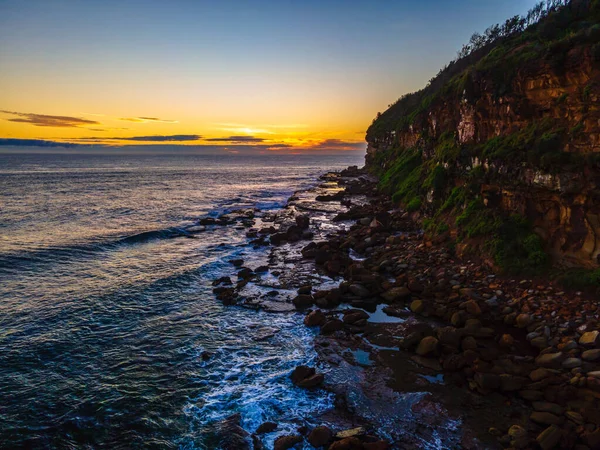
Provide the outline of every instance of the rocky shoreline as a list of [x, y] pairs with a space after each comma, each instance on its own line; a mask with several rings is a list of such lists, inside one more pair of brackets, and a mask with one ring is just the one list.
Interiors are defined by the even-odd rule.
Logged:
[[[239, 221], [254, 246], [269, 246], [268, 260], [256, 267], [247, 267], [242, 259], [232, 261], [232, 276], [214, 280], [214, 293], [223, 303], [282, 313], [302, 310], [305, 324], [320, 331], [314, 342], [320, 363], [318, 368], [298, 367], [291, 376], [294, 384], [303, 389], [325, 388], [336, 395], [336, 408], [317, 420], [326, 425], [311, 429], [301, 426], [297, 434], [278, 437], [274, 449], [301, 448], [307, 443], [316, 448], [343, 449], [429, 448], [487, 448], [600, 449], [600, 329], [597, 299], [583, 293], [565, 292], [547, 281], [501, 276], [479, 262], [457, 259], [448, 242], [434, 242], [421, 231], [420, 223], [377, 191], [377, 181], [360, 169], [353, 167], [323, 176], [317, 188], [295, 193], [280, 213], [258, 217], [244, 211]], [[232, 420], [223, 442], [236, 441], [228, 448], [263, 448], [261, 435], [274, 431], [278, 424], [264, 424], [250, 437]], [[230, 223], [237, 218], [223, 217], [216, 221]]]

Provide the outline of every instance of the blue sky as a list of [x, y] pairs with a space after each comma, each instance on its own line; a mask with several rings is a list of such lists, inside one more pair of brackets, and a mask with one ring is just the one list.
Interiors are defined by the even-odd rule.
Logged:
[[[536, 2], [520, 0], [410, 1], [206, 1], [179, 0], [163, 1], [1, 0], [0, 9], [0, 110], [22, 113], [86, 117], [108, 117], [99, 121], [113, 136], [119, 129], [113, 118], [146, 116], [164, 118], [171, 122], [156, 122], [142, 130], [140, 125], [118, 133], [147, 134], [201, 134], [219, 138], [228, 133], [220, 123], [237, 124], [237, 128], [257, 136], [256, 130], [299, 138], [361, 140], [372, 117], [404, 93], [419, 89], [449, 61], [472, 34], [516, 14], [523, 14]], [[99, 134], [90, 128], [57, 129], [0, 121], [0, 137], [56, 139]]]

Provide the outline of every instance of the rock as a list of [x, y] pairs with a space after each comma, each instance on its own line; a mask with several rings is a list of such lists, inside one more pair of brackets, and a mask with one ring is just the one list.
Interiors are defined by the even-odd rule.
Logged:
[[359, 297], [365, 298], [371, 296], [371, 292], [366, 288], [362, 285], [358, 284], [351, 284], [349, 287], [349, 291], [353, 294]]
[[304, 324], [309, 327], [319, 326], [323, 325], [326, 321], [326, 317], [322, 311], [317, 309], [310, 312], [309, 314], [305, 316], [304, 320]]
[[530, 416], [530, 419], [534, 422], [544, 425], [557, 425], [561, 422], [560, 418], [555, 415], [551, 413], [547, 412], [534, 411]]
[[243, 265], [244, 261], [243, 259], [233, 259], [228, 261], [235, 267], [240, 267]]
[[265, 422], [259, 426], [256, 430], [255, 434], [261, 434], [270, 433], [277, 429], [277, 424], [273, 422]]
[[538, 444], [542, 450], [550, 450], [556, 448], [559, 443], [562, 436], [562, 430], [555, 425], [551, 425], [543, 431], [537, 436], [536, 440]]
[[500, 387], [500, 378], [497, 374], [487, 373], [481, 373], [479, 372], [475, 374], [474, 379], [478, 386], [485, 391], [495, 390]]
[[329, 450], [363, 450], [362, 443], [358, 438], [354, 437], [349, 437], [335, 442], [329, 446]]
[[455, 327], [462, 327], [464, 324], [466, 320], [465, 313], [462, 311], [456, 311], [451, 317], [451, 324]]
[[583, 441], [593, 450], [597, 450], [600, 449], [600, 427], [593, 432], [584, 433], [582, 436]]
[[507, 334], [503, 334], [500, 339], [499, 343], [502, 347], [509, 348], [513, 345], [514, 345], [514, 339], [511, 335]]
[[350, 312], [345, 314], [343, 318], [343, 322], [349, 324], [354, 324], [361, 320], [367, 320], [370, 316], [365, 312], [361, 310], [351, 310]]
[[323, 383], [324, 379], [324, 375], [316, 372], [317, 371], [313, 368], [305, 366], [299, 366], [295, 368], [290, 377], [293, 384], [299, 387], [306, 388], [312, 388], [317, 386]]
[[559, 368], [565, 358], [563, 352], [558, 352], [556, 353], [548, 353], [538, 356], [535, 361], [537, 365], [544, 367]]
[[581, 358], [585, 361], [597, 361], [600, 357], [600, 349], [589, 349], [591, 350], [586, 350], [581, 354]]
[[365, 450], [387, 450], [390, 448], [389, 445], [386, 441], [375, 441], [377, 442], [363, 443], [362, 445], [362, 449]]
[[395, 287], [379, 295], [387, 302], [391, 303], [403, 301], [409, 298], [411, 294], [411, 292], [408, 288], [404, 287]]
[[423, 356], [413, 355], [410, 359], [422, 366], [438, 372], [442, 371], [442, 367], [438, 360], [437, 359], [424, 357]]
[[343, 325], [344, 325], [342, 321], [338, 319], [332, 319], [328, 321], [321, 327], [321, 333], [324, 334], [328, 334], [343, 329]]
[[518, 439], [527, 436], [527, 432], [522, 426], [518, 425], [513, 425], [509, 428], [508, 433], [508, 435], [513, 439]]
[[520, 314], [515, 318], [515, 323], [518, 328], [526, 328], [531, 322], [531, 316], [528, 314]]
[[216, 428], [216, 433], [220, 442], [220, 447], [224, 450], [246, 450], [251, 448], [249, 437], [249, 433], [244, 430], [240, 425], [241, 419], [241, 415], [237, 413], [217, 423]]
[[438, 328], [436, 331], [437, 336], [439, 341], [442, 345], [446, 345], [451, 347], [458, 348], [460, 344], [461, 332], [453, 327], [450, 326], [446, 327]]
[[532, 403], [533, 408], [537, 411], [544, 412], [549, 412], [557, 416], [561, 416], [564, 412], [564, 409], [559, 404], [543, 401], [536, 401]]
[[582, 366], [582, 362], [581, 359], [572, 357], [573, 358], [568, 358], [562, 362], [562, 367], [566, 369], [571, 369]]
[[318, 426], [311, 431], [307, 438], [307, 440], [312, 446], [316, 448], [321, 447], [325, 447], [329, 443], [330, 443], [333, 437], [333, 433], [328, 427], [324, 426]]
[[335, 434], [336, 439], [342, 439], [350, 437], [362, 436], [362, 435], [366, 434], [366, 430], [362, 427], [358, 427], [354, 428], [345, 430], [339, 432]]
[[438, 346], [438, 341], [435, 337], [431, 336], [427, 336], [422, 339], [419, 343], [416, 350], [416, 354], [423, 356], [427, 355], [436, 351]]
[[516, 391], [521, 390], [528, 382], [527, 378], [508, 374], [501, 374], [500, 377], [500, 389], [505, 392]]
[[532, 338], [530, 342], [532, 346], [542, 349], [547, 347], [547, 341], [546, 337], [542, 336], [537, 336], [539, 337]]
[[565, 414], [566, 418], [570, 420], [578, 425], [582, 425], [584, 422], [583, 416], [575, 411], [567, 411]]
[[416, 314], [422, 313], [424, 309], [424, 305], [423, 301], [419, 300], [414, 300], [410, 305], [410, 310]]
[[281, 436], [275, 440], [273, 450], [286, 450], [291, 448], [298, 444], [303, 442], [303, 437], [299, 435], [289, 435], [285, 436]]
[[555, 373], [554, 372], [548, 369], [544, 368], [540, 368], [533, 370], [529, 375], [530, 379], [534, 382], [536, 382], [553, 375]]
[[245, 280], [250, 279], [253, 275], [254, 277], [254, 273], [251, 269], [247, 268], [243, 268], [237, 273], [238, 278]]
[[467, 313], [477, 316], [481, 314], [481, 310], [477, 302], [473, 300], [472, 300], [465, 302], [465, 309]]
[[476, 350], [477, 348], [477, 341], [471, 336], [467, 336], [462, 340], [461, 345], [463, 351], [472, 350]]
[[304, 309], [309, 307], [313, 305], [314, 303], [314, 298], [310, 295], [306, 295], [302, 294], [304, 295], [299, 295], [292, 300], [293, 303], [297, 309]]
[[600, 332], [596, 330], [592, 331], [586, 332], [580, 337], [579, 342], [579, 344], [583, 346], [589, 347], [593, 347], [597, 346], [600, 342]]
[[310, 221], [310, 217], [307, 215], [298, 215], [300, 216], [296, 216], [295, 221], [297, 226], [301, 229], [306, 229], [309, 227]]
[[312, 292], [312, 286], [310, 285], [306, 285], [300, 287], [297, 292], [300, 295], [310, 295]]

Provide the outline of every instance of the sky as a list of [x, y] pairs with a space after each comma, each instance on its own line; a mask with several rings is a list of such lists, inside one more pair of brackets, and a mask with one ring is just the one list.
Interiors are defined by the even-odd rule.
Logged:
[[536, 0], [388, 0], [332, 0], [274, 1], [252, 0], [0, 0], [0, 145], [13, 145], [23, 139], [51, 141], [45, 144], [70, 143], [112, 146], [181, 145], [220, 149], [255, 148], [265, 152], [364, 150], [364, 134], [378, 111], [383, 111], [402, 94], [420, 89], [451, 59], [472, 34], [516, 14], [523, 14], [535, 4]]

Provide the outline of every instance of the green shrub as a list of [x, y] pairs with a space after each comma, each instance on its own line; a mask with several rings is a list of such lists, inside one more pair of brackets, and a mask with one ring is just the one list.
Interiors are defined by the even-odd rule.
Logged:
[[417, 197], [415, 197], [407, 204], [406, 209], [409, 212], [413, 212], [419, 210], [421, 206], [421, 199]]

